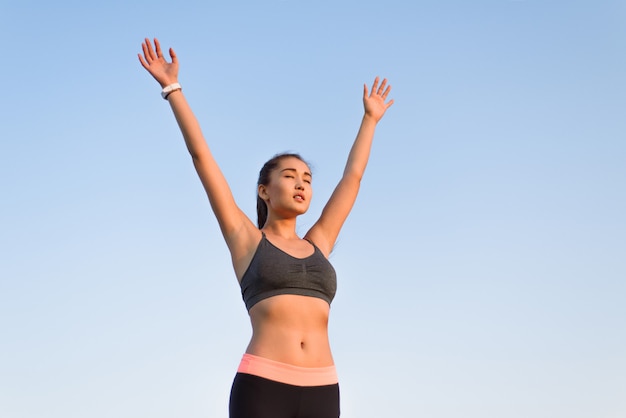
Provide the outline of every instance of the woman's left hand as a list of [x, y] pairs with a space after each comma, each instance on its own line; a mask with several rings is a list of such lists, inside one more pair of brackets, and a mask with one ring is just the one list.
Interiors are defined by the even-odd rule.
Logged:
[[384, 115], [387, 109], [393, 104], [394, 100], [392, 99], [385, 103], [388, 95], [391, 89], [391, 85], [387, 85], [387, 79], [383, 79], [379, 87], [379, 77], [376, 77], [374, 81], [370, 92], [368, 92], [367, 85], [364, 85], [364, 92], [363, 99], [365, 112], [365, 116], [371, 117], [377, 123]]
[[177, 56], [172, 48], [169, 49], [169, 54], [172, 62], [167, 62], [162, 52], [159, 42], [155, 37], [154, 42], [154, 50], [149, 39], [147, 37], [142, 44], [143, 55], [138, 53], [138, 57], [141, 64], [155, 79], [163, 87], [178, 82], [178, 68], [179, 68]]

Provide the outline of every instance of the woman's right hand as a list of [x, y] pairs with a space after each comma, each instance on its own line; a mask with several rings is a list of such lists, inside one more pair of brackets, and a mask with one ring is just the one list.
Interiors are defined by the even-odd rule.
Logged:
[[138, 55], [141, 65], [156, 79], [162, 87], [178, 82], [178, 61], [175, 52], [171, 47], [169, 50], [169, 54], [171, 58], [171, 63], [168, 63], [164, 57], [158, 40], [154, 38], [154, 50], [149, 39], [147, 37], [142, 44], [143, 55], [138, 53]]

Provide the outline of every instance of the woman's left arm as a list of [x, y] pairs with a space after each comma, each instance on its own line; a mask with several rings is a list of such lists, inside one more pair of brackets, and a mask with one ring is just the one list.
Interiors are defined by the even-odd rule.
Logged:
[[319, 219], [306, 234], [306, 238], [314, 242], [327, 258], [331, 251], [342, 227], [353, 206], [359, 191], [361, 180], [368, 162], [376, 126], [383, 116], [388, 108], [393, 104], [393, 100], [385, 103], [391, 87], [384, 78], [379, 86], [379, 79], [377, 76], [369, 93], [366, 85], [364, 85], [363, 101], [364, 105], [364, 115], [357, 135], [349, 154], [342, 178], [336, 187], [328, 202], [325, 206]]

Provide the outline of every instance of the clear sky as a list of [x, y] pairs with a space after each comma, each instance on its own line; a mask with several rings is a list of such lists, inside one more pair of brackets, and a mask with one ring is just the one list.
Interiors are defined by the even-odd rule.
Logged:
[[300, 234], [311, 225], [338, 179], [360, 121], [362, 85], [378, 75], [389, 78], [395, 103], [380, 124], [359, 199], [330, 259], [338, 271], [339, 289], [331, 310], [331, 341], [342, 388], [342, 417], [511, 418], [625, 418], [626, 412], [626, 4], [623, 0], [337, 1], [270, 0], [266, 1], [2, 1], [0, 8], [2, 99], [0, 103], [0, 418], [115, 418], [226, 417], [229, 388], [251, 331], [226, 248], [168, 106], [159, 96], [159, 86], [141, 67], [136, 56], [143, 38], [157, 36], [165, 47], [174, 46], [181, 62], [180, 81], [239, 203], [247, 214], [254, 215], [256, 177], [263, 162], [277, 152], [299, 151], [313, 166], [315, 197], [310, 212], [301, 219]]

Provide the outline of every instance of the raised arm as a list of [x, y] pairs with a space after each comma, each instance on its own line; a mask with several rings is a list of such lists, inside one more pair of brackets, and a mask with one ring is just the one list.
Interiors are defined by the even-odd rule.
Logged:
[[330, 254], [340, 231], [355, 202], [363, 175], [368, 162], [376, 126], [383, 116], [388, 108], [393, 104], [393, 100], [385, 103], [391, 87], [384, 78], [380, 84], [377, 76], [369, 93], [366, 84], [363, 92], [364, 114], [358, 133], [349, 154], [347, 162], [341, 179], [323, 210], [320, 218], [307, 233], [306, 237], [316, 244], [326, 256]]
[[[183, 136], [194, 165], [206, 192], [224, 237], [233, 257], [233, 261], [243, 256], [254, 246], [255, 234], [260, 235], [255, 226], [236, 204], [229, 186], [213, 156], [205, 140], [199, 124], [183, 94], [181, 89], [176, 89], [166, 97], [171, 107]], [[153, 48], [150, 40], [146, 38], [142, 45], [143, 54], [138, 54], [139, 60], [144, 68], [155, 78], [162, 88], [178, 83], [178, 59], [173, 49], [168, 49], [171, 60], [169, 64], [163, 55], [159, 42], [155, 39]]]

